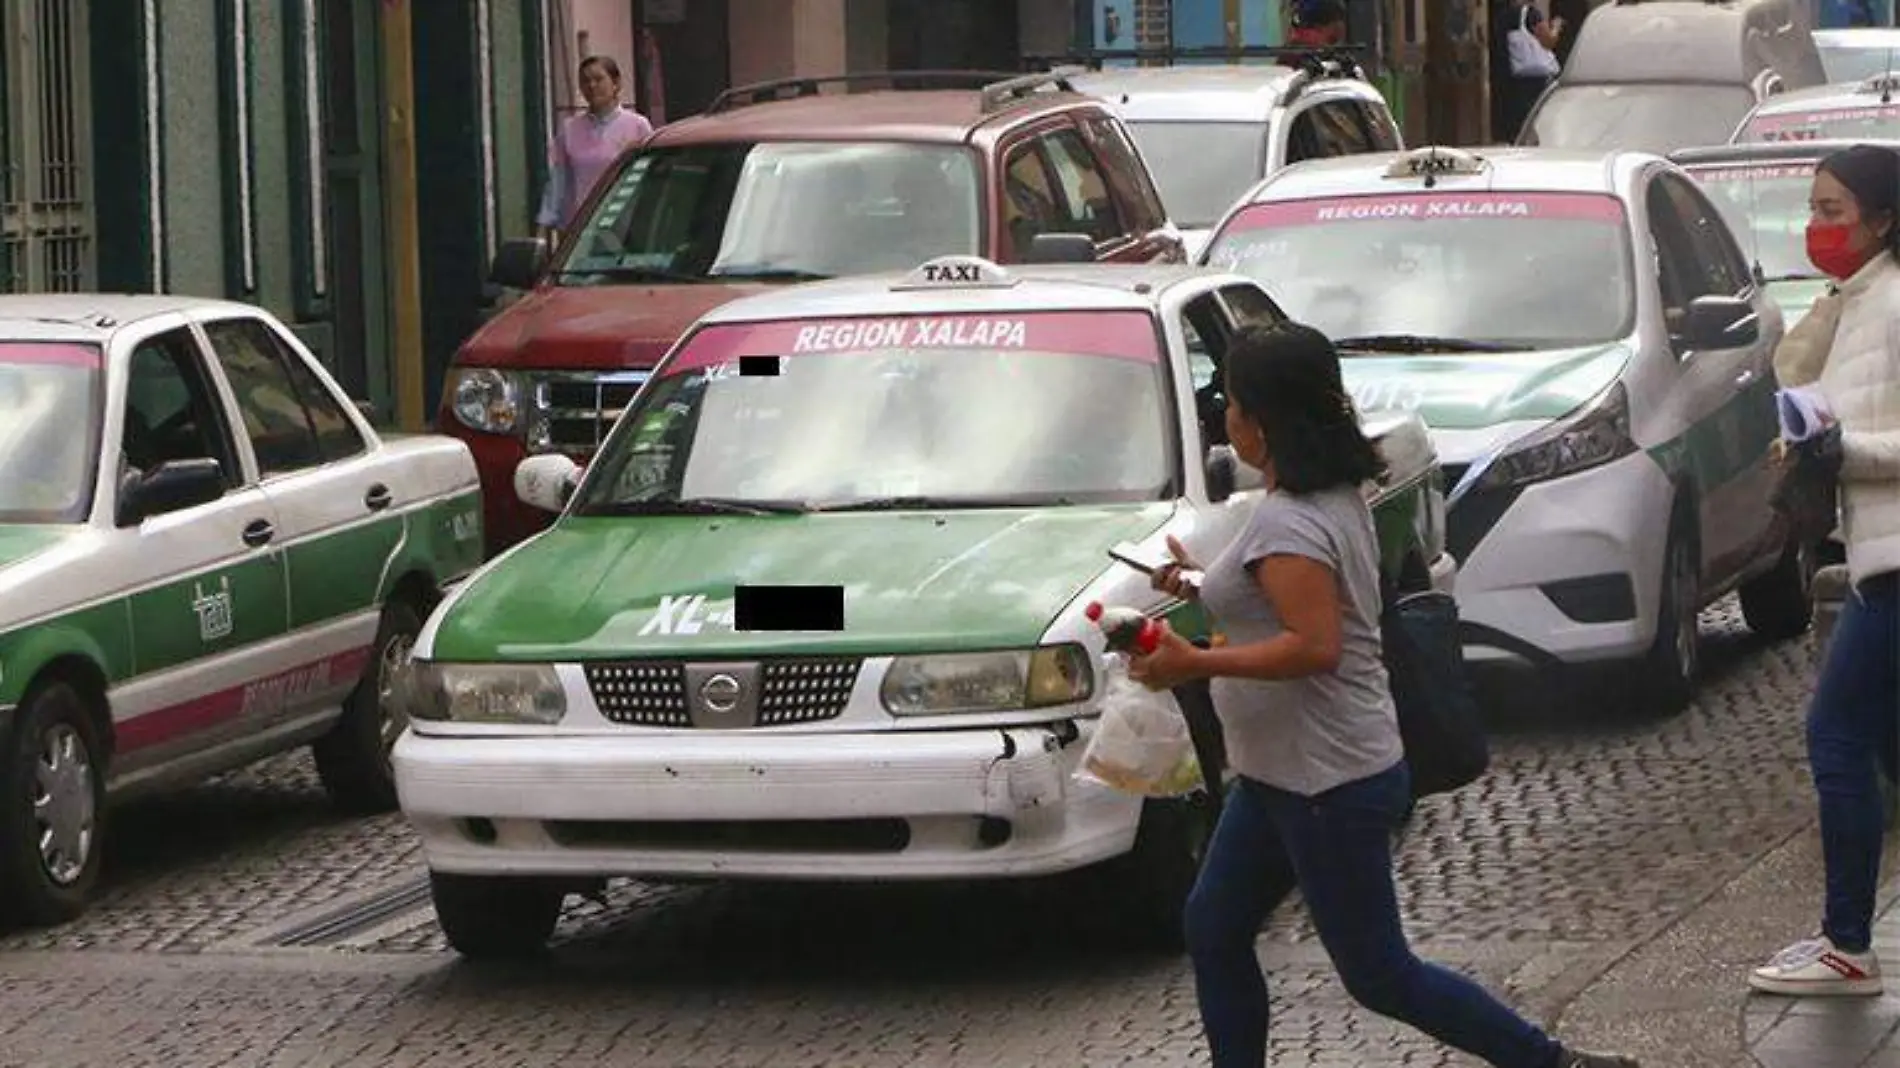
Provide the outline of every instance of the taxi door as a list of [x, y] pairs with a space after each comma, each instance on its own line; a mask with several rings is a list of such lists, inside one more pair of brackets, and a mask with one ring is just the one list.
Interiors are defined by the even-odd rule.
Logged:
[[[1722, 585], [1774, 546], [1775, 524], [1769, 502], [1775, 477], [1768, 458], [1771, 444], [1778, 433], [1772, 353], [1781, 336], [1780, 317], [1755, 286], [1747, 264], [1713, 204], [1689, 180], [1668, 171], [1653, 175], [1645, 197], [1651, 237], [1657, 250], [1659, 280], [1678, 373], [1672, 402], [1659, 407], [1674, 414], [1675, 432], [1660, 451], [1692, 477], [1700, 493], [1700, 528], [1704, 585]], [[1753, 342], [1735, 347], [1691, 349], [1675, 337], [1675, 321], [1692, 299], [1708, 295], [1747, 298], [1755, 307], [1760, 334]]]

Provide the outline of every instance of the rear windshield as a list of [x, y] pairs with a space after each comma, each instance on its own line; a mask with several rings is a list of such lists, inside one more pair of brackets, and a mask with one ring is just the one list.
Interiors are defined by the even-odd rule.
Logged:
[[1863, 44], [1830, 45], [1816, 42], [1828, 83], [1858, 82], [1893, 71], [1900, 71], [1900, 50], [1870, 46]]
[[1184, 229], [1210, 229], [1262, 176], [1265, 161], [1266, 127], [1261, 123], [1242, 122], [1141, 121], [1127, 124], [1154, 178], [1170, 220]]
[[1737, 140], [1743, 142], [1768, 142], [1828, 140], [1900, 139], [1900, 103], [1848, 108], [1821, 108], [1754, 115]]
[[960, 146], [891, 142], [717, 144], [655, 149], [633, 157], [596, 202], [554, 278], [557, 284], [741, 280], [788, 281], [911, 268], [936, 256], [981, 253], [982, 201], [977, 160], [971, 150]]
[[1561, 84], [1545, 97], [1519, 144], [1562, 149], [1624, 149], [1666, 154], [1688, 147], [1725, 144], [1754, 105], [1753, 95], [1744, 87], [1682, 84]]

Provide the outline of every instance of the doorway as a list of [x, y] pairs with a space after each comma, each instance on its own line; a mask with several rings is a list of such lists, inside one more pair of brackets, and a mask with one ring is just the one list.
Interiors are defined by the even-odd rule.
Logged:
[[370, 399], [383, 414], [392, 404], [386, 354], [387, 322], [380, 126], [382, 91], [378, 0], [320, 0], [321, 40], [320, 88], [322, 94], [324, 207], [327, 236], [325, 281], [332, 329], [331, 368], [350, 396]]

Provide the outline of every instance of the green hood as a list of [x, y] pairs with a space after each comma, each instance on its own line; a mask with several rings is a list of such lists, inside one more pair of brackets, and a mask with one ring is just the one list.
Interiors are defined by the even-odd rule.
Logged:
[[1785, 329], [1792, 329], [1808, 313], [1815, 301], [1826, 293], [1830, 283], [1823, 279], [1795, 279], [1768, 283], [1765, 288], [1768, 296], [1776, 303], [1783, 315]]
[[1399, 409], [1413, 411], [1432, 429], [1477, 429], [1512, 421], [1556, 419], [1574, 410], [1617, 380], [1633, 351], [1622, 343], [1583, 348], [1505, 353], [1414, 355], [1348, 355], [1341, 360], [1345, 383], [1362, 409]]
[[0, 569], [16, 564], [47, 550], [73, 535], [77, 528], [0, 524]]
[[[540, 661], [773, 652], [891, 653], [1032, 646], [1060, 612], [1109, 565], [1107, 547], [1153, 533], [1174, 510], [1170, 502], [1112, 506], [926, 513], [863, 513], [754, 517], [569, 518], [521, 548], [465, 590], [440, 624], [430, 656], [444, 661]], [[834, 634], [738, 632], [717, 618], [738, 585], [836, 585], [844, 587], [845, 630]], [[714, 620], [686, 634], [677, 619]], [[684, 601], [703, 596], [700, 609], [688, 612]]]

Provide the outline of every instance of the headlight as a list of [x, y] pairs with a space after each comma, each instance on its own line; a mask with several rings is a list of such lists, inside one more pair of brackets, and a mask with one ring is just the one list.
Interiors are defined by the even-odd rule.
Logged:
[[1633, 453], [1636, 449], [1630, 431], [1627, 391], [1620, 381], [1599, 397], [1597, 401], [1565, 419], [1533, 433], [1511, 446], [1510, 451], [1496, 457], [1478, 479], [1475, 488], [1499, 488], [1543, 481], [1593, 468]]
[[553, 724], [561, 720], [566, 710], [564, 691], [553, 666], [445, 663], [412, 660], [397, 694], [412, 719], [441, 722], [510, 724]]
[[886, 710], [898, 716], [1009, 711], [1080, 702], [1093, 695], [1093, 671], [1086, 650], [1080, 645], [1068, 644], [1025, 650], [901, 657], [894, 660], [883, 682], [881, 694]]
[[523, 424], [522, 390], [518, 378], [509, 372], [491, 368], [463, 368], [451, 370], [445, 387], [451, 399], [451, 408], [459, 421], [474, 430], [497, 434], [516, 434]]

